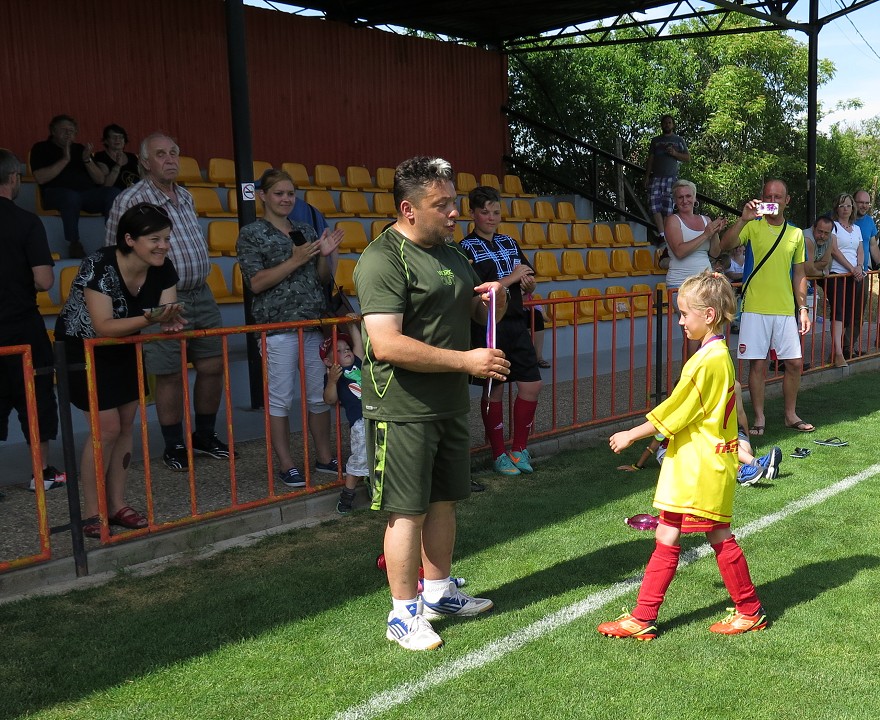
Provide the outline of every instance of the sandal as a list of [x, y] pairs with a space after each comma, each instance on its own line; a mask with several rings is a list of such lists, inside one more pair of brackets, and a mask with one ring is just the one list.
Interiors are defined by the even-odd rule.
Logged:
[[148, 527], [148, 523], [146, 518], [142, 514], [135, 510], [130, 506], [125, 506], [109, 517], [109, 524], [116, 525], [130, 529], [142, 529]]
[[796, 447], [790, 455], [790, 457], [798, 459], [803, 459], [809, 456], [812, 452], [807, 448], [800, 448]]
[[551, 367], [551, 363], [543, 359], [538, 361], [538, 367], [541, 368], [546, 369]]
[[790, 424], [786, 423], [786, 427], [797, 431], [803, 433], [810, 433], [814, 432], [816, 428], [811, 423], [801, 420], [795, 422]]
[[832, 447], [840, 447], [847, 446], [848, 442], [840, 439], [840, 438], [837, 436], [823, 440], [814, 440], [814, 443], [818, 445]]
[[100, 539], [101, 537], [101, 525], [99, 516], [96, 515], [82, 520], [82, 532], [85, 537]]
[[764, 436], [765, 425], [753, 425], [749, 432], [749, 435], [754, 436]]

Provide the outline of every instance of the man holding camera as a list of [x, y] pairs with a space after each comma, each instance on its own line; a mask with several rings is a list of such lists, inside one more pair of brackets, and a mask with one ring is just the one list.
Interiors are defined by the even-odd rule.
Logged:
[[[784, 181], [774, 179], [765, 182], [761, 200], [751, 200], [745, 204], [741, 216], [724, 234], [721, 241], [721, 251], [728, 251], [739, 245], [746, 245], [746, 269], [743, 287], [743, 309], [740, 325], [738, 359], [749, 359], [749, 391], [755, 415], [751, 435], [763, 436], [765, 425], [764, 398], [767, 353], [772, 349], [785, 366], [783, 382], [784, 420], [787, 427], [802, 432], [813, 432], [816, 427], [797, 416], [796, 402], [803, 365], [800, 336], [809, 332], [812, 324], [806, 303], [805, 245], [802, 231], [786, 222], [784, 212], [791, 199]], [[797, 319], [791, 314], [796, 302]]]

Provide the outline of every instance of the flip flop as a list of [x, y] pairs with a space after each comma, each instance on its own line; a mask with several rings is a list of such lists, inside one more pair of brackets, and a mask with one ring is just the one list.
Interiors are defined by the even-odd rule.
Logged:
[[764, 434], [765, 426], [761, 425], [753, 425], [749, 432], [750, 436], [763, 436]]
[[786, 424], [786, 427], [797, 431], [803, 433], [810, 433], [814, 432], [816, 428], [812, 424], [802, 420], [796, 422], [791, 424]]
[[815, 444], [823, 446], [836, 447], [840, 447], [847, 446], [848, 442], [840, 439], [840, 438], [837, 436], [823, 440], [814, 440]]
[[798, 459], [803, 459], [809, 456], [812, 452], [807, 448], [800, 448], [796, 447], [790, 455], [790, 457]]

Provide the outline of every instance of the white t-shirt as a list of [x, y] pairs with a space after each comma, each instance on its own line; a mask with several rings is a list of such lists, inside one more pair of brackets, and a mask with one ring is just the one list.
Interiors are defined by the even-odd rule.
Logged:
[[[837, 244], [838, 248], [852, 267], [858, 267], [858, 262], [857, 253], [858, 249], [862, 244], [862, 237], [860, 227], [853, 225], [852, 230], [848, 232], [839, 222], [834, 221], [834, 230], [837, 240]], [[851, 271], [833, 258], [831, 265], [831, 274], [847, 274]]]

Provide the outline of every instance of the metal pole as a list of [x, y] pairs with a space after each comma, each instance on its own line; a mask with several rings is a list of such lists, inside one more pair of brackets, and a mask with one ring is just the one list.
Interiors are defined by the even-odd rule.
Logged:
[[664, 291], [660, 289], [655, 289], [655, 306], [657, 321], [655, 325], [656, 338], [655, 345], [655, 381], [654, 406], [659, 405], [663, 398], [663, 394], [662, 387], [664, 374], [664, 360], [663, 344], [665, 308], [665, 296]]
[[818, 100], [817, 92], [818, 82], [818, 38], [820, 30], [818, 0], [810, 0], [810, 18], [808, 34], [808, 84], [807, 155], [807, 224], [812, 223], [816, 216], [817, 201], [816, 196], [817, 140]]

